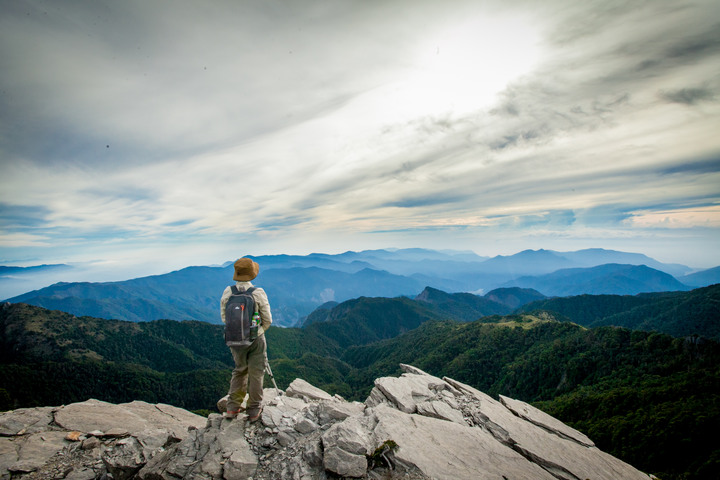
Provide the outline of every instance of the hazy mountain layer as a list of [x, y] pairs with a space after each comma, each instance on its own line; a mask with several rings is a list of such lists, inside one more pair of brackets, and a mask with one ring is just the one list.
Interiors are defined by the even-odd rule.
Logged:
[[566, 296], [586, 294], [607, 294], [630, 295], [646, 292], [661, 292], [691, 289], [668, 274], [643, 265], [608, 264], [587, 268], [581, 268], [561, 269], [549, 274], [533, 277], [521, 277], [504, 285], [534, 289], [547, 296]]
[[[315, 254], [304, 256], [275, 255], [255, 257], [262, 269], [256, 284], [265, 288], [269, 295], [277, 326], [295, 326], [322, 304], [331, 301], [340, 302], [361, 296], [379, 297], [416, 296], [427, 286], [439, 290], [453, 292], [485, 292], [501, 286], [518, 286], [535, 289], [545, 295], [575, 295], [585, 293], [631, 294], [667, 290], [683, 290], [689, 288], [660, 271], [687, 273], [690, 269], [682, 266], [662, 264], [644, 255], [598, 249], [583, 250], [576, 252], [526, 251], [510, 256], [500, 256], [489, 259], [466, 252], [406, 249], [348, 252], [337, 255]], [[137, 321], [165, 318], [179, 320], [191, 319], [219, 323], [219, 297], [224, 288], [232, 282], [232, 265], [220, 267], [190, 267], [170, 273], [117, 282], [91, 283], [60, 283], [11, 298], [11, 302], [23, 302], [80, 315]], [[625, 265], [599, 267], [598, 262], [625, 262]], [[653, 268], [626, 265], [643, 262]], [[696, 283], [709, 277], [692, 277]]]

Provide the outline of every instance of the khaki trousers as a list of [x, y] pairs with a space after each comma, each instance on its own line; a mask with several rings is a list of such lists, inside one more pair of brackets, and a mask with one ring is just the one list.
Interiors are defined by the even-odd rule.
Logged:
[[243, 347], [230, 347], [235, 365], [232, 374], [228, 396], [227, 411], [232, 412], [239, 410], [247, 392], [248, 396], [247, 410], [251, 415], [261, 407], [263, 398], [263, 384], [265, 369], [267, 344], [264, 333], [256, 339], [251, 345]]

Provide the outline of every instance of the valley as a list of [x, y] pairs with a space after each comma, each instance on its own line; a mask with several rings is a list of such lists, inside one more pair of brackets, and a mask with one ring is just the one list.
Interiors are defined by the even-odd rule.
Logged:
[[[547, 299], [534, 290], [507, 287], [483, 296], [445, 292], [427, 286], [416, 298], [362, 297], [339, 303], [328, 303], [307, 318], [315, 320], [300, 328], [271, 327], [268, 331], [268, 356], [281, 389], [298, 377], [350, 400], [364, 401], [375, 377], [399, 374], [399, 363], [411, 363], [431, 374], [448, 375], [494, 396], [501, 394], [528, 401], [587, 434], [603, 449], [663, 479], [702, 478], [718, 470], [716, 445], [706, 442], [720, 421], [720, 345], [711, 330], [720, 320], [717, 305], [720, 285], [683, 292], [629, 296], [584, 295], [565, 299]], [[66, 404], [91, 398], [114, 402], [138, 400], [167, 403], [199, 412], [209, 412], [226, 390], [233, 362], [222, 338], [222, 326], [205, 322], [164, 320], [133, 322], [81, 317], [24, 304], [5, 303], [1, 312], [0, 409]], [[676, 331], [688, 316], [667, 317], [647, 331], [611, 326], [584, 326], [579, 323], [606, 323], [623, 315], [635, 315], [638, 308], [664, 310], [668, 301], [678, 305], [706, 305], [695, 332], [678, 338], [661, 331]]]

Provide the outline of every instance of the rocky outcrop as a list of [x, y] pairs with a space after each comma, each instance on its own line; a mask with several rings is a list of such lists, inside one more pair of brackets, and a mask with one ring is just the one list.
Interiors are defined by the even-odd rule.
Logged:
[[117, 405], [92, 399], [87, 401], [59, 407], [44, 407], [20, 409], [0, 414], [0, 478], [65, 478], [73, 480], [85, 480], [107, 477], [118, 479], [132, 478], [147, 461], [170, 445], [180, 442], [189, 435], [188, 429], [203, 428], [207, 422], [205, 418], [173, 406], [161, 404], [154, 405], [139, 401]]
[[344, 401], [298, 379], [283, 393], [267, 388], [261, 420], [252, 424], [240, 417], [231, 420], [214, 413], [206, 419], [166, 405], [150, 405], [139, 401], [117, 406], [93, 400], [57, 408], [22, 409], [0, 415], [0, 474], [2, 478], [133, 479], [153, 480], [162, 479], [289, 479], [308, 480], [334, 478], [395, 479], [422, 479], [647, 480], [651, 477], [598, 449], [588, 437], [528, 404], [505, 397], [496, 400], [471, 387], [451, 379], [431, 376], [412, 366], [402, 365], [404, 372], [399, 378], [387, 377], [377, 379], [368, 399], [364, 403]]

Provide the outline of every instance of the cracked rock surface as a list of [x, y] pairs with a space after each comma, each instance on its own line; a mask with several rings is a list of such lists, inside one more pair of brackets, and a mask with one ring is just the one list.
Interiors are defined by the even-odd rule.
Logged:
[[431, 376], [413, 366], [402, 365], [402, 376], [378, 378], [365, 403], [351, 402], [329, 394], [303, 380], [297, 378], [284, 393], [267, 388], [261, 420], [250, 424], [242, 415], [232, 420], [213, 413], [207, 419], [168, 405], [134, 402], [118, 405], [93, 400], [55, 408], [21, 409], [0, 414], [0, 478], [89, 480], [94, 479], [157, 479], [252, 480], [288, 479], [305, 480], [348, 478], [379, 479], [410, 479], [617, 480], [647, 480], [651, 477], [598, 449], [588, 437], [524, 402], [504, 397], [497, 400], [469, 386], [451, 379]]

